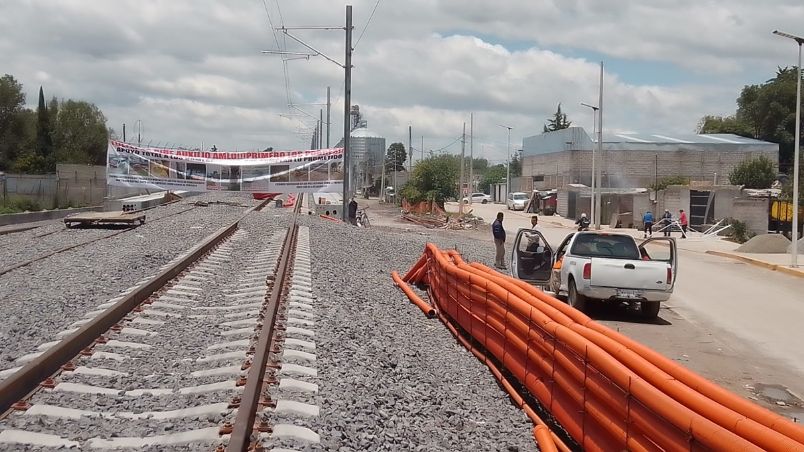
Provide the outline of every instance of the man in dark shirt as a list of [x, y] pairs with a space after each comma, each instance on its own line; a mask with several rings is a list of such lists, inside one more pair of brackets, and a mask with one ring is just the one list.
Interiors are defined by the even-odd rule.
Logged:
[[492, 231], [496, 248], [495, 265], [498, 269], [506, 269], [504, 259], [505, 249], [504, 247], [506, 236], [505, 230], [502, 223], [504, 216], [502, 212], [498, 212], [496, 219], [492, 225]]
[[349, 223], [355, 226], [357, 226], [356, 217], [357, 213], [358, 205], [355, 199], [353, 198], [352, 198], [348, 205], [348, 219]]

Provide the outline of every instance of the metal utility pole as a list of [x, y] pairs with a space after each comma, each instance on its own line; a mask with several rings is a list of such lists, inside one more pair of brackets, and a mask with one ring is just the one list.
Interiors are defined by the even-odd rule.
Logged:
[[469, 203], [472, 204], [472, 198], [471, 193], [475, 192], [474, 188], [473, 169], [473, 113], [470, 113], [470, 152], [469, 175], [469, 182], [470, 190]]
[[458, 202], [459, 200], [459, 213], [461, 216], [464, 212], [463, 192], [464, 188], [464, 179], [465, 171], [464, 173], [465, 161], [465, 151], [466, 125], [464, 121], [461, 142], [461, 149], [460, 172], [459, 195]]
[[331, 105], [330, 98], [330, 88], [328, 85], [327, 90], [327, 121], [326, 126], [327, 124], [326, 141], [326, 147], [330, 149], [330, 109]]
[[[591, 185], [590, 214], [590, 221], [594, 222], [596, 217], [596, 200], [597, 196], [596, 191], [596, 156], [595, 145], [593, 142], [592, 151]], [[593, 129], [592, 133], [594, 138], [596, 136], [597, 128], [597, 113], [600, 107], [581, 102], [581, 105], [591, 108], [593, 111]]]
[[792, 228], [791, 267], [797, 267], [798, 244], [799, 240], [798, 234], [799, 212], [799, 189], [800, 155], [801, 151], [800, 144], [801, 107], [802, 49], [802, 44], [804, 44], [804, 38], [777, 31], [774, 34], [794, 40], [798, 46], [797, 86], [796, 105], [796, 115], [794, 145], [793, 209]]
[[344, 68], [345, 72], [344, 109], [344, 134], [343, 138], [344, 144], [344, 175], [342, 217], [344, 222], [348, 221], [347, 214], [348, 196], [351, 188], [349, 183], [351, 172], [350, 138], [351, 82], [351, 78], [352, 38], [352, 5], [346, 5], [346, 30], [345, 61]]
[[[334, 63], [345, 70], [344, 82], [344, 126], [343, 149], [343, 169], [344, 169], [342, 198], [342, 219], [347, 222], [347, 213], [348, 197], [351, 187], [351, 175], [350, 134], [351, 84], [352, 34], [353, 30], [352, 19], [352, 5], [346, 5], [346, 27], [281, 27], [276, 29], [308, 49], [313, 53], [303, 53], [278, 50], [266, 50], [261, 52], [268, 54], [291, 55], [306, 57], [315, 56], [320, 56]], [[341, 65], [339, 62], [306, 43], [289, 32], [293, 29], [304, 29], [329, 30], [340, 29], [345, 30], [345, 64]]]
[[421, 146], [420, 150], [421, 152], [421, 159], [419, 160], [424, 160], [424, 144], [423, 146], [424, 141], [424, 137], [422, 136], [421, 136]]
[[122, 125], [122, 132], [123, 142], [126, 142], [126, 125], [124, 122]]
[[408, 158], [409, 162], [408, 169], [408, 176], [412, 170], [412, 154], [413, 150], [412, 145], [412, 126], [409, 125], [409, 132], [408, 153]]
[[510, 134], [512, 127], [504, 125], [498, 125], [508, 130], [507, 153], [507, 163], [506, 168], [507, 166], [506, 185], [506, 199], [510, 191], [510, 181], [511, 183], [510, 174]]
[[[603, 74], [604, 68], [602, 60], [600, 66], [600, 80], [598, 110], [599, 119], [598, 120], [598, 155], [601, 160], [601, 164], [597, 168], [596, 180], [598, 185], [601, 186], [601, 173], [602, 163], [604, 162], [602, 145], [603, 111]], [[596, 224], [595, 228], [600, 231], [601, 227], [601, 200], [602, 196], [599, 187], [598, 189], [598, 195], [596, 199], [596, 218], [595, 220]]]
[[320, 116], [319, 123], [320, 125], [318, 139], [319, 137], [318, 144], [318, 149], [322, 149], [323, 145], [323, 109], [320, 109]]

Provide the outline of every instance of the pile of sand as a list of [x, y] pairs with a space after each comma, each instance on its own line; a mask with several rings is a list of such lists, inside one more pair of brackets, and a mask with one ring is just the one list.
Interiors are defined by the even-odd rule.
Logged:
[[[804, 254], [804, 238], [798, 240], [797, 248], [798, 254]], [[787, 251], [788, 253], [792, 253], [792, 241], [791, 241], [788, 247]]]
[[762, 234], [754, 237], [749, 240], [736, 249], [737, 252], [748, 253], [773, 254], [777, 253], [782, 254], [789, 253], [788, 249], [792, 243], [784, 235], [778, 234]]

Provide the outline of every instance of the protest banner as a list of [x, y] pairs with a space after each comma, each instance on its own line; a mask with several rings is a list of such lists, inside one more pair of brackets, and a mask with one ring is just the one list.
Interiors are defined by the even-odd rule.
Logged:
[[107, 158], [107, 184], [117, 186], [136, 187], [158, 190], [213, 191], [228, 191], [290, 193], [306, 192], [310, 193], [343, 192], [343, 148], [260, 152], [217, 152], [149, 147], [112, 140], [108, 143]]

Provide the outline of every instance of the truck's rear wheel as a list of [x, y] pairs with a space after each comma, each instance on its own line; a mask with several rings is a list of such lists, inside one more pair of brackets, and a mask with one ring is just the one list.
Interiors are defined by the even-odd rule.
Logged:
[[582, 312], [585, 310], [586, 306], [587, 298], [583, 295], [578, 292], [575, 284], [574, 279], [570, 279], [569, 283], [568, 298], [569, 304], [576, 309]]
[[660, 310], [660, 302], [656, 301], [640, 301], [640, 307], [641, 315], [644, 319], [653, 320], [657, 318]]

